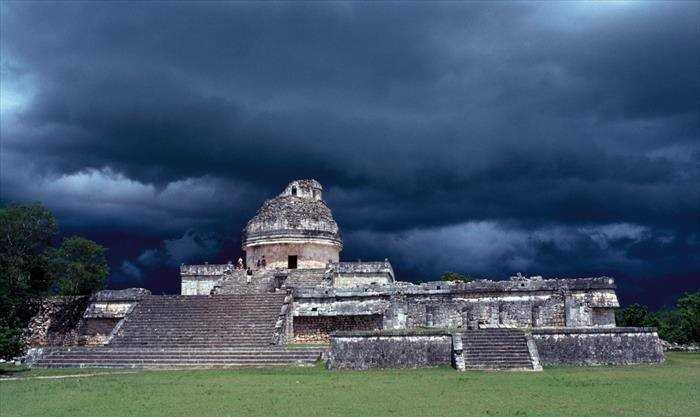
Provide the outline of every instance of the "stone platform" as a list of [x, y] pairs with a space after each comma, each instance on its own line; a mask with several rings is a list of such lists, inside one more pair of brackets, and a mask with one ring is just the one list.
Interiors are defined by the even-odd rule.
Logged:
[[537, 371], [541, 370], [536, 348], [529, 335], [522, 330], [512, 329], [451, 330], [447, 329], [416, 329], [406, 330], [358, 332], [339, 332], [332, 335], [330, 356], [328, 364], [329, 369], [413, 368], [446, 365], [451, 365], [460, 370], [506, 370]]

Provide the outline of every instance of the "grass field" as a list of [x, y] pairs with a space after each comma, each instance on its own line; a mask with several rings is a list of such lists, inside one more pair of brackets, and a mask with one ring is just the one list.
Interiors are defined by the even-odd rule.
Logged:
[[[129, 374], [59, 379], [29, 379], [0, 382], [0, 415], [4, 417], [25, 416], [59, 417], [64, 416], [189, 416], [198, 417], [221, 416], [455, 416], [695, 416], [700, 416], [700, 354], [669, 353], [665, 365], [645, 366], [581, 368], [549, 368], [539, 373], [477, 372], [458, 373], [450, 368], [356, 372], [327, 372], [322, 367], [304, 368], [181, 371], [145, 371]], [[14, 372], [14, 378], [75, 373], [69, 370], [51, 371]]]

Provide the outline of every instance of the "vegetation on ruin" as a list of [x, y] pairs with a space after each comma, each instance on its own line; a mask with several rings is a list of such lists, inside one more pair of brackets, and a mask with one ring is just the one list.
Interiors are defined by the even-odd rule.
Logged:
[[[200, 417], [247, 416], [463, 416], [628, 416], [641, 417], [664, 416], [696, 416], [700, 405], [700, 354], [669, 353], [666, 364], [617, 367], [546, 368], [544, 372], [457, 372], [450, 368], [338, 372], [325, 371], [322, 367], [191, 371], [142, 371], [130, 374], [59, 379], [34, 379], [0, 382], [0, 413], [5, 417], [35, 416], [70, 417], [91, 416], [196, 416]], [[14, 375], [27, 376], [77, 372], [73, 370], [35, 370]]]
[[651, 313], [646, 307], [639, 304], [633, 304], [616, 311], [616, 322], [618, 326], [648, 326], [657, 328], [660, 338], [667, 341], [681, 344], [700, 343], [700, 292], [686, 294], [677, 301], [675, 309], [665, 308]]
[[50, 294], [67, 295], [80, 295], [89, 294], [104, 287], [108, 271], [104, 248], [92, 241], [79, 237], [67, 237], [56, 247], [52, 246], [59, 230], [55, 219], [51, 212], [40, 204], [27, 204], [21, 205], [12, 204], [0, 207], [0, 358], [11, 357], [20, 353], [22, 349], [21, 335], [23, 330], [33, 313], [30, 302], [34, 298]]
[[448, 271], [443, 273], [440, 277], [440, 281], [444, 281], [460, 283], [470, 282], [474, 279], [470, 276], [455, 272]]

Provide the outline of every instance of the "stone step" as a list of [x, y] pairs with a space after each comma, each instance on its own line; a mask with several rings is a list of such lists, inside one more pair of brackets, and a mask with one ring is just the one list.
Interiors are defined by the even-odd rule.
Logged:
[[526, 336], [523, 331], [504, 329], [481, 329], [483, 330], [466, 331], [462, 336], [463, 348], [462, 355], [464, 359], [466, 369], [526, 369], [531, 370], [535, 368], [532, 362]]
[[143, 346], [148, 345], [156, 347], [185, 346], [192, 346], [205, 347], [210, 344], [213, 347], [217, 347], [249, 345], [255, 345], [262, 346], [270, 344], [270, 338], [246, 339], [217, 339], [213, 338], [209, 339], [198, 339], [194, 340], [190, 339], [174, 339], [162, 338], [160, 339], [130, 339], [123, 344], [111, 344], [117, 346]]
[[463, 354], [465, 358], [486, 358], [484, 359], [493, 358], [512, 358], [516, 359], [521, 358], [525, 358], [529, 359], [529, 353], [523, 352], [515, 354], [509, 353], [506, 354], [502, 353], [486, 353], [488, 352], [470, 353], [464, 352]]
[[168, 360], [119, 360], [108, 358], [101, 360], [93, 360], [89, 359], [83, 360], [49, 360], [35, 364], [36, 367], [92, 367], [108, 364], [113, 367], [124, 366], [129, 366], [136, 367], [140, 365], [165, 365], [176, 366], [197, 365], [201, 366], [210, 365], [245, 365], [264, 366], [274, 364], [309, 363], [310, 364], [316, 362], [317, 357], [300, 359], [292, 358], [268, 359], [258, 359], [248, 360], [239, 358], [206, 360], [184, 360], [180, 359]]
[[174, 348], [206, 348], [229, 347], [269, 346], [277, 330], [275, 326], [278, 321], [282, 305], [288, 296], [286, 292], [260, 294], [201, 296], [153, 296], [145, 298], [138, 303], [110, 343], [110, 346]]
[[114, 368], [118, 369], [122, 368], [135, 369], [207, 369], [230, 368], [258, 368], [272, 366], [288, 366], [292, 365], [309, 366], [313, 365], [313, 362], [304, 362], [300, 363], [294, 362], [268, 363], [246, 363], [230, 362], [199, 364], [137, 364], [133, 363], [129, 364], [107, 363], [77, 363], [69, 362], [65, 363], [50, 364], [39, 367], [46, 368], [107, 368], [111, 369]]
[[59, 361], [98, 361], [102, 360], [117, 361], [197, 361], [201, 360], [214, 361], [229, 361], [234, 359], [239, 360], [250, 360], [254, 361], [261, 360], [297, 360], [316, 359], [318, 355], [305, 354], [305, 355], [214, 355], [169, 356], [123, 355], [90, 355], [86, 356], [76, 355], [53, 355], [42, 362]]
[[131, 334], [154, 334], [152, 333], [161, 334], [176, 334], [187, 335], [210, 334], [216, 334], [221, 333], [231, 335], [241, 335], [268, 334], [270, 330], [274, 329], [274, 326], [268, 326], [262, 327], [241, 329], [229, 328], [214, 328], [192, 329], [166, 328], [168, 329], [148, 328], [138, 328], [134, 329], [133, 326], [130, 330]]
[[510, 353], [525, 352], [529, 352], [528, 347], [518, 346], [502, 346], [498, 347], [486, 346], [464, 346], [463, 349], [466, 352], [497, 352]]
[[138, 345], [149, 344], [154, 345], [159, 344], [163, 347], [169, 347], [169, 345], [186, 345], [201, 344], [224, 345], [236, 346], [236, 344], [246, 344], [244, 343], [257, 344], [264, 343], [269, 345], [270, 338], [259, 338], [242, 338], [238, 339], [232, 338], [202, 338], [198, 339], [176, 338], [162, 338], [140, 339], [127, 339], [122, 341], [127, 344], [132, 344], [138, 347]]
[[264, 309], [268, 309], [272, 306], [262, 304], [265, 303], [272, 302], [277, 303], [282, 301], [282, 299], [273, 299], [269, 300], [263, 300], [247, 303], [239, 303], [235, 304], [231, 303], [222, 303], [204, 302], [200, 303], [191, 301], [162, 302], [157, 304], [149, 302], [145, 300], [148, 304], [146, 308], [150, 309], [154, 311], [163, 310], [175, 306], [181, 306], [192, 310], [211, 311], [221, 311], [229, 308], [238, 309], [247, 309], [252, 307], [256, 307]]
[[156, 353], [164, 352], [177, 354], [175, 353], [259, 353], [278, 352], [282, 353], [289, 352], [293, 353], [298, 352], [320, 352], [323, 348], [313, 347], [302, 347], [288, 348], [281, 346], [258, 347], [242, 348], [204, 348], [152, 348], [100, 346], [96, 347], [82, 346], [70, 346], [72, 347], [50, 348], [46, 352], [54, 353], [79, 352], [96, 353], [94, 352], [107, 353], [133, 352]]
[[147, 349], [100, 347], [94, 348], [83, 347], [79, 348], [56, 348], [46, 353], [37, 362], [35, 366], [48, 368], [65, 367], [142, 368], [160, 367], [164, 368], [197, 367], [207, 368], [216, 367], [255, 366], [271, 366], [291, 364], [312, 364], [320, 358], [322, 350], [309, 348], [288, 350], [281, 348], [274, 347], [267, 349], [231, 349], [219, 351], [211, 349]]
[[[189, 316], [187, 319], [175, 317], [169, 320], [149, 320], [148, 318], [135, 316], [129, 318], [133, 325], [151, 326], [168, 325], [177, 326], [181, 328], [225, 327], [236, 328], [262, 327], [269, 324], [270, 318], [278, 318], [277, 314], [271, 314], [266, 317], [255, 320], [249, 320], [245, 319], [237, 320], [235, 322], [220, 320], [216, 318], [201, 317], [197, 317], [193, 321], [193, 316]], [[227, 317], [236, 317], [234, 314]], [[139, 323], [134, 323], [137, 319]], [[201, 323], [198, 327], [196, 323]]]

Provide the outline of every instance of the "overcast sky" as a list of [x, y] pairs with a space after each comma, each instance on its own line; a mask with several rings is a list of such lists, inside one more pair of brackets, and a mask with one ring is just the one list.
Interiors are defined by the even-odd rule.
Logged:
[[454, 270], [482, 278], [505, 278], [518, 272], [549, 277], [616, 276], [623, 303], [644, 302], [656, 307], [673, 302], [680, 293], [700, 288], [700, 2], [624, 2], [594, 3], [281, 3], [1, 3], [1, 202], [41, 201], [56, 214], [64, 234], [89, 236], [109, 249], [111, 287], [145, 286], [157, 292], [179, 291], [178, 264], [192, 262], [220, 262], [239, 257], [240, 230], [266, 198], [274, 197], [293, 178], [319, 179], [345, 239], [344, 260], [390, 258], [402, 280], [435, 280], [443, 271]]

